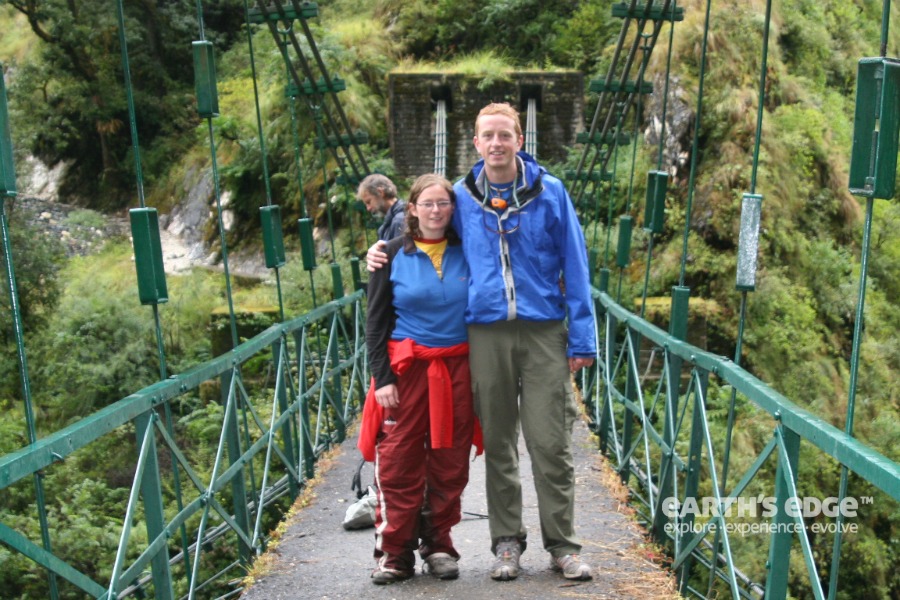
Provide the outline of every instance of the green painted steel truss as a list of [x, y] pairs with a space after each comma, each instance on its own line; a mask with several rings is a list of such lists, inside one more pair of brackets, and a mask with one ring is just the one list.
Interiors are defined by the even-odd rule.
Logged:
[[[699, 597], [786, 598], [792, 544], [798, 543], [814, 597], [827, 598], [827, 579], [817, 570], [809, 533], [832, 534], [849, 525], [844, 510], [863, 512], [872, 499], [847, 496], [840, 505], [835, 498], [805, 498], [797, 481], [801, 445], [811, 453], [803, 456], [825, 455], [884, 493], [876, 497], [877, 502], [900, 503], [900, 466], [849, 435], [809, 413], [731, 361], [683, 342], [621, 307], [608, 294], [595, 290], [598, 336], [601, 346], [596, 367], [581, 374], [585, 401], [599, 444], [631, 491], [642, 519], [654, 536], [673, 555], [672, 567], [678, 574], [682, 595]], [[746, 430], [751, 422], [758, 437], [754, 455], [734, 461], [735, 405], [743, 416], [739, 424]], [[748, 552], [763, 549], [769, 553], [764, 572], [754, 572]], [[728, 411], [728, 426], [710, 427], [711, 414], [720, 416]]]
[[[109, 559], [109, 581], [98, 581], [79, 570], [78, 556], [55, 556], [7, 523], [0, 523], [0, 542], [95, 598], [119, 598], [151, 590], [156, 598], [176, 598], [174, 582], [190, 597], [206, 597], [212, 588], [217, 596], [235, 585], [253, 558], [265, 550], [269, 531], [315, 473], [315, 461], [327, 450], [345, 439], [346, 428], [360, 409], [368, 382], [364, 336], [363, 294], [362, 290], [289, 321], [273, 326], [225, 354], [137, 392], [17, 452], [0, 458], [0, 489], [5, 490], [36, 473], [44, 474], [62, 461], [72, 460], [101, 437], [115, 435], [123, 426], [135, 428], [136, 445], [122, 451], [135, 453], [136, 468], [128, 499], [115, 520], [121, 523], [120, 543]], [[199, 453], [185, 426], [165, 417], [168, 406], [198, 392], [202, 386], [219, 387], [221, 400], [216, 409], [222, 417], [215, 447]], [[269, 363], [269, 377], [249, 379], [241, 375], [247, 362], [261, 359]], [[223, 568], [220, 556], [224, 553], [234, 558]]]

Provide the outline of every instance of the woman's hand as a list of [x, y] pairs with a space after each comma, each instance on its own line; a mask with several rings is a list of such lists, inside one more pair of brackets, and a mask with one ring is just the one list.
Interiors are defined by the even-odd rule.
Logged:
[[394, 408], [399, 406], [399, 397], [396, 384], [389, 384], [375, 390], [375, 398], [379, 405], [385, 408]]

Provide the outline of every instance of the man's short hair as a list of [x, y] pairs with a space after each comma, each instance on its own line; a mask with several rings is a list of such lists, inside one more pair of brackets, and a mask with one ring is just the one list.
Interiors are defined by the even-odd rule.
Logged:
[[391, 200], [397, 198], [397, 189], [394, 183], [386, 176], [379, 174], [370, 174], [360, 182], [357, 195], [361, 195], [364, 191], [374, 197], [381, 197], [387, 200]]
[[516, 134], [519, 136], [523, 135], [520, 122], [520, 117], [519, 112], [508, 103], [504, 102], [502, 103], [492, 103], [487, 105], [481, 109], [476, 118], [475, 127], [475, 134], [478, 135], [478, 119], [483, 116], [492, 115], [500, 115], [508, 117], [514, 121]]

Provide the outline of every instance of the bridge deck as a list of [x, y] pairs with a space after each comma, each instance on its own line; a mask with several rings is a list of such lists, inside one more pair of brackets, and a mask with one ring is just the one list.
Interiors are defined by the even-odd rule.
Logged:
[[[242, 600], [401, 598], [530, 599], [536, 598], [651, 599], [677, 598], [671, 576], [652, 562], [653, 554], [623, 501], [616, 477], [595, 450], [587, 426], [580, 421], [575, 426], [574, 446], [577, 486], [576, 528], [584, 546], [583, 555], [594, 567], [593, 582], [568, 582], [549, 569], [548, 555], [542, 548], [529, 456], [520, 440], [520, 449], [526, 524], [529, 532], [529, 545], [522, 557], [522, 574], [513, 582], [493, 582], [486, 571], [491, 560], [484, 488], [484, 461], [480, 456], [472, 465], [469, 484], [463, 498], [463, 521], [454, 528], [454, 541], [461, 554], [459, 580], [441, 582], [419, 572], [412, 580], [388, 586], [372, 585], [369, 575], [373, 567], [373, 528], [348, 532], [340, 526], [347, 507], [356, 497], [349, 487], [359, 459], [354, 437], [344, 444], [332, 459], [323, 465], [324, 474], [314, 486], [312, 500], [305, 508], [295, 511], [277, 545], [258, 561], [253, 583], [241, 596]], [[372, 480], [371, 464], [363, 468], [363, 485]]]

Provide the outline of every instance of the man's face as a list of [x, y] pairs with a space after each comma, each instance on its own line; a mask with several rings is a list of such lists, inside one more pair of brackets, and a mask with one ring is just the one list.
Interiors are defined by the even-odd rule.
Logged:
[[524, 137], [516, 133], [515, 121], [510, 117], [503, 115], [482, 115], [477, 122], [477, 131], [474, 141], [474, 145], [484, 160], [486, 166], [495, 170], [504, 170], [514, 167], [516, 152], [521, 148]]
[[359, 199], [363, 202], [369, 212], [374, 216], [384, 216], [387, 212], [384, 199], [379, 192], [374, 195], [366, 191], [362, 191], [359, 195]]

